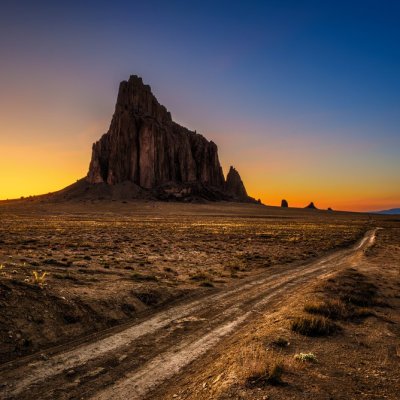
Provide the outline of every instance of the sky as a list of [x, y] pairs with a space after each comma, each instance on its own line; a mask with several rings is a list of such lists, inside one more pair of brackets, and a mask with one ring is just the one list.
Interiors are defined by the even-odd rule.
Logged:
[[160, 102], [170, 110], [174, 120], [216, 142], [225, 174], [231, 164], [238, 169], [250, 195], [270, 205], [279, 205], [284, 197], [291, 206], [302, 207], [313, 201], [318, 207], [362, 211], [400, 207], [400, 2], [394, 0], [332, 1], [283, 0], [267, 1], [172, 1], [13, 1], [3, 0], [0, 17], [0, 200], [59, 190], [86, 175], [91, 155], [91, 144], [108, 130], [115, 103], [119, 82], [136, 73], [149, 85]]

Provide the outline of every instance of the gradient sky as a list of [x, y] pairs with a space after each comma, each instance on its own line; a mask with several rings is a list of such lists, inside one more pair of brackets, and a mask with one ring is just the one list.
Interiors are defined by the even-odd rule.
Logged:
[[107, 131], [114, 107], [119, 82], [134, 74], [140, 75], [151, 87], [160, 102], [168, 107], [176, 121], [216, 142], [225, 173], [231, 163], [238, 169], [250, 194], [268, 204], [278, 205], [283, 197], [293, 206], [303, 206], [312, 201], [322, 208], [357, 210], [383, 209], [400, 206], [400, 1], [336, 1], [284, 1], [87, 1], [2, 1], [0, 16], [0, 199], [45, 193], [59, 189], [86, 175], [91, 155], [91, 144]]

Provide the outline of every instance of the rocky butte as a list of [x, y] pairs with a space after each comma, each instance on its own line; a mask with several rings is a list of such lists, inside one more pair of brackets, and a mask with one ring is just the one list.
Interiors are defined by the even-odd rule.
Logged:
[[238, 172], [231, 166], [226, 181], [219, 160], [217, 147], [215, 143], [173, 121], [170, 112], [156, 100], [149, 85], [145, 85], [140, 77], [133, 75], [126, 81], [121, 82], [114, 113], [109, 129], [93, 146], [91, 160], [87, 177], [61, 191], [64, 198], [84, 197], [89, 198], [152, 198], [166, 200], [177, 200], [192, 201], [203, 199], [216, 201], [221, 200], [247, 202], [256, 202], [253, 198], [249, 197]]

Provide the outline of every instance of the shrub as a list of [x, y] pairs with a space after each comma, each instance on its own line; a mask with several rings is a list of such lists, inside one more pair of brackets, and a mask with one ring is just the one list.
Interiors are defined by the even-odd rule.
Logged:
[[294, 319], [291, 324], [291, 329], [295, 332], [307, 336], [315, 337], [318, 336], [326, 336], [331, 334], [339, 330], [340, 328], [339, 326], [325, 317], [315, 316], [299, 316]]
[[347, 316], [347, 310], [345, 305], [342, 301], [338, 300], [327, 300], [323, 301], [310, 302], [306, 303], [304, 307], [304, 311], [313, 314], [321, 315], [328, 318], [335, 319], [345, 319]]
[[318, 361], [316, 356], [312, 353], [299, 353], [294, 356], [294, 359], [303, 362], [316, 362]]
[[239, 365], [240, 369], [239, 374], [246, 386], [264, 386], [268, 384], [276, 385], [282, 383], [283, 365], [281, 358], [267, 353], [265, 348], [261, 344], [257, 343], [258, 344], [252, 344], [244, 348], [241, 353]]

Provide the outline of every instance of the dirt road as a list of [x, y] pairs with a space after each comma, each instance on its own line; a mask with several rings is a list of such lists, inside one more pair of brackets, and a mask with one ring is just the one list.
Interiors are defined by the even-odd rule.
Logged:
[[92, 336], [77, 344], [60, 347], [56, 351], [23, 359], [3, 365], [0, 369], [0, 397], [6, 399], [142, 399], [150, 395], [151, 391], [182, 371], [193, 360], [202, 356], [227, 335], [261, 313], [275, 308], [285, 299], [285, 295], [308, 282], [342, 268], [359, 263], [364, 250], [372, 244], [375, 238], [375, 230], [367, 232], [362, 240], [352, 248], [341, 250], [312, 262], [293, 267], [272, 268], [262, 274], [242, 282], [235, 286], [205, 297], [180, 303], [131, 323], [99, 335]]

